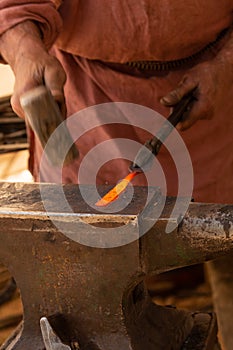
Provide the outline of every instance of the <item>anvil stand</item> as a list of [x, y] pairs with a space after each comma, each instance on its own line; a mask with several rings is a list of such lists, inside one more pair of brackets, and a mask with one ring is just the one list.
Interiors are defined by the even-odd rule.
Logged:
[[[22, 328], [2, 346], [0, 350], [45, 350], [39, 323], [42, 317], [47, 317], [52, 327], [63, 343], [69, 345], [71, 349], [92, 350], [157, 350], [182, 349], [186, 350], [194, 348], [191, 336], [184, 340], [191, 331], [197, 332], [195, 316], [172, 308], [153, 305], [146, 292], [143, 282], [145, 276], [156, 274], [176, 268], [203, 262], [233, 252], [232, 229], [233, 206], [225, 205], [191, 203], [180, 225], [169, 234], [165, 233], [167, 222], [175, 222], [176, 218], [170, 217], [175, 198], [167, 198], [164, 210], [159, 219], [146, 234], [140, 237], [141, 222], [152, 223], [151, 208], [155, 208], [161, 197], [156, 189], [152, 190], [147, 209], [141, 218], [142, 209], [145, 205], [146, 188], [136, 188], [133, 199], [125, 210], [114, 215], [98, 213], [89, 208], [83, 200], [77, 185], [64, 185], [64, 193], [73, 211], [72, 215], [61, 211], [55, 213], [52, 222], [45, 210], [41, 198], [41, 189], [38, 184], [18, 184], [0, 183], [0, 234], [1, 240], [0, 259], [12, 274], [20, 290], [24, 309], [24, 316]], [[87, 234], [90, 226], [103, 228], [117, 227], [120, 235], [123, 225], [129, 226], [129, 233], [134, 235], [135, 240], [128, 244], [122, 234], [122, 245], [114, 248], [96, 248], [81, 244], [69, 238], [57, 228], [56, 223], [61, 223], [72, 233], [74, 221], [75, 227], [74, 237], [85, 237], [85, 229]], [[213, 349], [216, 333], [215, 324], [213, 315], [203, 315], [207, 322], [202, 321], [204, 335], [200, 349]], [[48, 202], [54, 203], [60, 200], [57, 196], [57, 185], [49, 185], [43, 184]], [[91, 187], [86, 189], [90, 198], [93, 191]], [[106, 192], [106, 188], [99, 188], [100, 193]]]

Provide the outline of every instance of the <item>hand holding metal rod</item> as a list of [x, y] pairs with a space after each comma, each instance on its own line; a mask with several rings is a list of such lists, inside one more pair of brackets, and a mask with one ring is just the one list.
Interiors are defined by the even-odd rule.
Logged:
[[146, 142], [140, 149], [134, 161], [131, 165], [129, 170], [132, 173], [128, 175], [122, 180], [111, 190], [94, 205], [100, 207], [105, 206], [109, 204], [115, 200], [125, 189], [128, 185], [131, 180], [139, 173], [150, 169], [154, 158], [158, 153], [163, 143], [178, 123], [178, 122], [182, 120], [184, 113], [188, 112], [191, 107], [193, 103], [196, 99], [194, 95], [194, 90], [186, 95], [174, 108], [172, 113], [164, 123], [161, 128], [156, 135], [151, 139]]
[[185, 95], [179, 103], [174, 107], [173, 111], [168, 118], [164, 123], [161, 128], [155, 136], [151, 139], [147, 141], [141, 148], [137, 154], [134, 161], [130, 166], [130, 172], [142, 172], [145, 170], [149, 170], [152, 164], [154, 157], [158, 154], [160, 149], [162, 145], [166, 139], [174, 129], [177, 124], [183, 119], [184, 113], [189, 111], [193, 103], [197, 99], [194, 95], [194, 90], [189, 93], [190, 94]]

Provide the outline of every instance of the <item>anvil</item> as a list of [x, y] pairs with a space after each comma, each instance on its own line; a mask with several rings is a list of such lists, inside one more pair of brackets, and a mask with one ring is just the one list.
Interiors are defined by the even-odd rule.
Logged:
[[[0, 260], [9, 270], [14, 278], [21, 293], [24, 312], [22, 325], [0, 350], [44, 350], [45, 346], [40, 327], [40, 320], [45, 317], [61, 341], [72, 349], [91, 350], [145, 350], [194, 349], [189, 343], [190, 335], [199, 318], [206, 327], [206, 335], [203, 346], [198, 349], [212, 349], [208, 335], [213, 325], [213, 315], [192, 314], [172, 307], [164, 307], [152, 303], [144, 284], [145, 277], [180, 267], [203, 262], [233, 251], [233, 209], [233, 205], [191, 203], [180, 224], [170, 233], [165, 233], [166, 223], [177, 221], [171, 214], [176, 198], [167, 197], [164, 201], [164, 208], [157, 221], [153, 222], [157, 206], [163, 197], [156, 188], [135, 187], [134, 192], [127, 206], [119, 211], [115, 206], [110, 213], [100, 212], [86, 203], [81, 194], [83, 187], [76, 185], [34, 184], [0, 183]], [[88, 198], [92, 201], [93, 186], [83, 186]], [[103, 242], [114, 227], [113, 245]], [[59, 192], [61, 187], [67, 202], [62, 203], [59, 199]], [[98, 235], [103, 231], [104, 235], [98, 248]], [[100, 195], [106, 192], [105, 186], [97, 188]], [[114, 241], [114, 235], [119, 235], [120, 240]], [[67, 203], [71, 209], [67, 211]], [[89, 240], [84, 241], [87, 235]]]

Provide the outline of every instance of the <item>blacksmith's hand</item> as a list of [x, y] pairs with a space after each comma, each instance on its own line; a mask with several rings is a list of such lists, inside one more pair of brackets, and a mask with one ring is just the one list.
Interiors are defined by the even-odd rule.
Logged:
[[62, 113], [65, 117], [66, 111], [63, 89], [66, 78], [65, 73], [59, 61], [54, 57], [48, 53], [40, 37], [40, 33], [36, 25], [30, 21], [26, 21], [15, 26], [4, 33], [0, 38], [0, 51], [3, 58], [11, 67], [15, 76], [15, 81], [14, 92], [11, 99], [12, 109], [21, 117], [25, 117], [19, 101], [20, 96], [29, 90], [39, 85], [45, 85], [51, 92], [55, 99], [58, 103]]
[[[184, 120], [177, 124], [177, 129], [182, 131], [189, 128], [200, 119], [212, 119], [213, 116], [220, 111], [225, 99], [233, 97], [229, 95], [230, 87], [233, 83], [233, 64], [224, 51], [224, 53], [216, 57], [211, 61], [207, 61], [196, 66], [188, 71], [177, 86], [159, 101], [166, 106], [171, 107], [177, 104], [182, 98], [182, 97], [195, 88], [196, 88], [195, 93], [197, 100], [193, 105], [190, 111], [184, 119]], [[229, 53], [229, 50], [225, 51]]]

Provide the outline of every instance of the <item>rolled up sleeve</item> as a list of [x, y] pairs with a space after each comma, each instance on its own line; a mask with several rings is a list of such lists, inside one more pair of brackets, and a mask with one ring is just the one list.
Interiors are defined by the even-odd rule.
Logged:
[[36, 23], [39, 27], [42, 35], [42, 39], [45, 45], [48, 49], [52, 46], [62, 28], [62, 20], [57, 10], [58, 4], [59, 6], [59, 1], [55, 0], [54, 1], [44, 0], [0, 0], [0, 36], [9, 29], [18, 24], [27, 20], [30, 20]]

